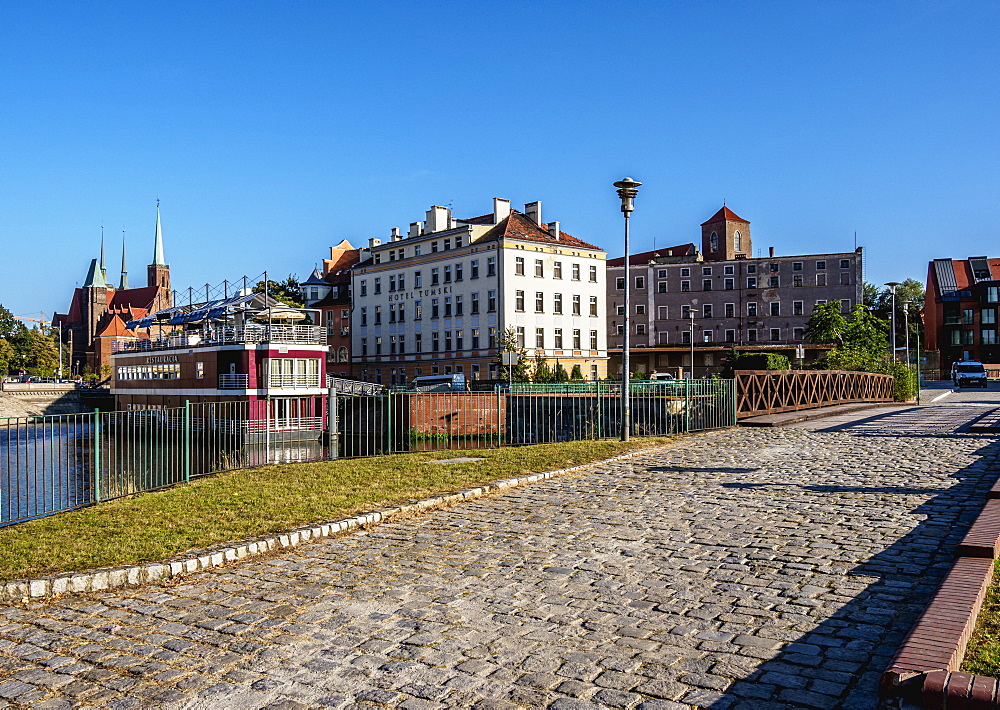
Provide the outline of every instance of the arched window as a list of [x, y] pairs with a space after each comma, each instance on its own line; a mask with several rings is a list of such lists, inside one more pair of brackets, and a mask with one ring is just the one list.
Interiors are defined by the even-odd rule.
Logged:
[[737, 230], [734, 235], [734, 251], [738, 252], [742, 251], [741, 237], [741, 233]]
[[348, 349], [342, 345], [338, 350], [338, 362], [348, 362]]
[[718, 236], [716, 232], [712, 232], [710, 239], [710, 252], [718, 252]]

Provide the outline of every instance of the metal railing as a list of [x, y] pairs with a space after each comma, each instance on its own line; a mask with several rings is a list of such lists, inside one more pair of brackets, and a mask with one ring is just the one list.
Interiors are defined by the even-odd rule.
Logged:
[[338, 393], [347, 395], [368, 396], [382, 393], [385, 389], [383, 385], [375, 383], [343, 379], [327, 374], [326, 379], [326, 386], [333, 389]]
[[249, 386], [249, 376], [246, 374], [229, 374], [219, 374], [219, 389], [247, 389]]
[[199, 329], [177, 331], [162, 337], [143, 339], [121, 338], [115, 340], [112, 345], [113, 353], [128, 352], [143, 352], [167, 349], [214, 346], [235, 343], [264, 343], [269, 342], [303, 344], [325, 344], [325, 329], [321, 326], [248, 324], [241, 326], [225, 325], [204, 327]]
[[270, 388], [320, 388], [320, 377], [319, 373], [295, 373], [277, 374], [269, 373], [265, 375], [265, 387]]
[[893, 402], [893, 377], [888, 375], [854, 371], [761, 371], [736, 371], [735, 376], [737, 398], [737, 417], [740, 418], [820, 407], [835, 404], [863, 402]]

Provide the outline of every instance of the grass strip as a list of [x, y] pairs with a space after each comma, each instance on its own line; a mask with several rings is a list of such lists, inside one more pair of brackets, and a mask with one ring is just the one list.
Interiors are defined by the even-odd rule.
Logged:
[[994, 563], [994, 580], [990, 585], [978, 617], [975, 629], [968, 646], [960, 670], [970, 673], [1000, 678], [1000, 559]]
[[[646, 437], [624, 442], [615, 440], [581, 441], [486, 450], [426, 452], [323, 462], [273, 465], [220, 473], [168, 489], [139, 494], [0, 529], [0, 580], [4, 581], [67, 572], [164, 560], [188, 551], [289, 530], [314, 523], [339, 519], [356, 513], [451, 492], [507, 478], [588, 463], [627, 452], [669, 443], [674, 437]], [[444, 465], [429, 462], [462, 456], [482, 457], [482, 461]]]

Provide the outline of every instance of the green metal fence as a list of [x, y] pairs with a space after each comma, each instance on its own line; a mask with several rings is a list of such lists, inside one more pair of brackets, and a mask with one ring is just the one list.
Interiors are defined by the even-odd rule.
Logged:
[[[331, 390], [327, 418], [273, 419], [266, 402], [199, 403], [180, 407], [0, 420], [0, 525], [7, 525], [124, 496], [187, 482], [207, 474], [259, 465], [433, 450], [456, 450], [618, 437], [621, 429], [621, 385], [605, 383], [562, 383], [484, 392], [452, 393], [383, 392], [372, 394], [345, 395]], [[631, 389], [631, 432], [636, 436], [662, 435], [735, 425], [734, 382], [727, 380], [697, 380], [662, 383], [636, 382]]]

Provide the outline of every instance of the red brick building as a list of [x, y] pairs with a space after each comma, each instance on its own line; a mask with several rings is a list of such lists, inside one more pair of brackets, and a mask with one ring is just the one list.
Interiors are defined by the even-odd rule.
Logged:
[[939, 352], [942, 379], [949, 377], [952, 363], [962, 360], [977, 360], [985, 363], [1000, 364], [1000, 346], [997, 339], [997, 318], [1000, 307], [1000, 258], [971, 257], [965, 260], [937, 259], [929, 262], [924, 312], [925, 350]]

